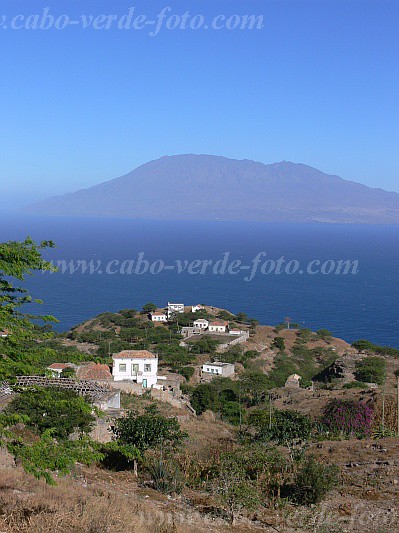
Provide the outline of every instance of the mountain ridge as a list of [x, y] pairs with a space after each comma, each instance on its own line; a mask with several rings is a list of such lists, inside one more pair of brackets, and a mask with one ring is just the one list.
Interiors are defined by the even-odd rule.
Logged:
[[91, 187], [43, 200], [24, 209], [25, 213], [72, 216], [99, 216], [186, 220], [234, 220], [348, 223], [399, 223], [399, 194], [378, 188], [372, 188], [357, 182], [345, 180], [337, 175], [328, 174], [304, 164], [285, 161], [267, 164], [246, 159], [241, 160], [209, 155], [184, 154], [163, 157], [145, 163], [125, 175], [105, 181]]

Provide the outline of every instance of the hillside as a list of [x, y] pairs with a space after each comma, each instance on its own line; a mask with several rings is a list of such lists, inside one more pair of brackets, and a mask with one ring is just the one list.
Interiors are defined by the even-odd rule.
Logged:
[[104, 182], [90, 188], [51, 198], [27, 207], [24, 212], [47, 215], [128, 217], [146, 219], [192, 220], [235, 220], [344, 223], [399, 223], [399, 194], [369, 187], [333, 175], [329, 175], [309, 166], [285, 161], [268, 165], [248, 160], [235, 160], [217, 156], [201, 155], [178, 155], [161, 158], [144, 164], [124, 176]]

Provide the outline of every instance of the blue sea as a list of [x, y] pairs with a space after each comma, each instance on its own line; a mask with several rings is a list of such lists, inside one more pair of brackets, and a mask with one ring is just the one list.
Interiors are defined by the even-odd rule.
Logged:
[[[45, 257], [55, 263], [62, 261], [78, 270], [74, 272], [40, 273], [27, 279], [25, 284], [36, 298], [42, 299], [41, 314], [52, 314], [58, 318], [57, 330], [63, 331], [101, 312], [132, 308], [139, 309], [150, 300], [163, 307], [168, 301], [182, 302], [188, 305], [202, 303], [228, 309], [234, 313], [243, 312], [265, 324], [280, 324], [287, 315], [295, 322], [312, 329], [326, 328], [350, 342], [363, 337], [379, 344], [399, 347], [399, 226], [283, 224], [236, 222], [182, 222], [123, 219], [57, 218], [10, 215], [0, 215], [0, 240], [19, 240], [29, 235], [36, 240], [51, 239], [56, 243], [56, 248], [45, 252]], [[352, 266], [347, 274], [337, 273], [339, 261], [350, 260]], [[80, 260], [94, 265], [95, 273], [83, 272], [76, 262]], [[142, 264], [136, 266], [139, 256]]]

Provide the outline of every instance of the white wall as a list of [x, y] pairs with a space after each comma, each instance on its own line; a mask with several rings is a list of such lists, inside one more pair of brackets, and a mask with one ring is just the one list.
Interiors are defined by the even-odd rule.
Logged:
[[[122, 359], [113, 359], [113, 364], [112, 373], [114, 381], [130, 380], [139, 383], [143, 383], [143, 380], [147, 380], [147, 387], [152, 387], [157, 381], [158, 359], [152, 358], [143, 359], [145, 358], [135, 359], [130, 358]], [[132, 365], [138, 365], [138, 374], [132, 373]], [[151, 365], [151, 370], [145, 370], [147, 365]], [[125, 372], [123, 369], [123, 365], [125, 365]]]

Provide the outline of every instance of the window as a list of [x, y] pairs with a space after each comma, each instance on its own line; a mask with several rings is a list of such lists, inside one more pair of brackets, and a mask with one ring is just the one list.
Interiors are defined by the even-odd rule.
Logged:
[[144, 367], [144, 372], [151, 372], [151, 364], [145, 364]]
[[126, 372], [126, 364], [119, 364], [119, 372]]

